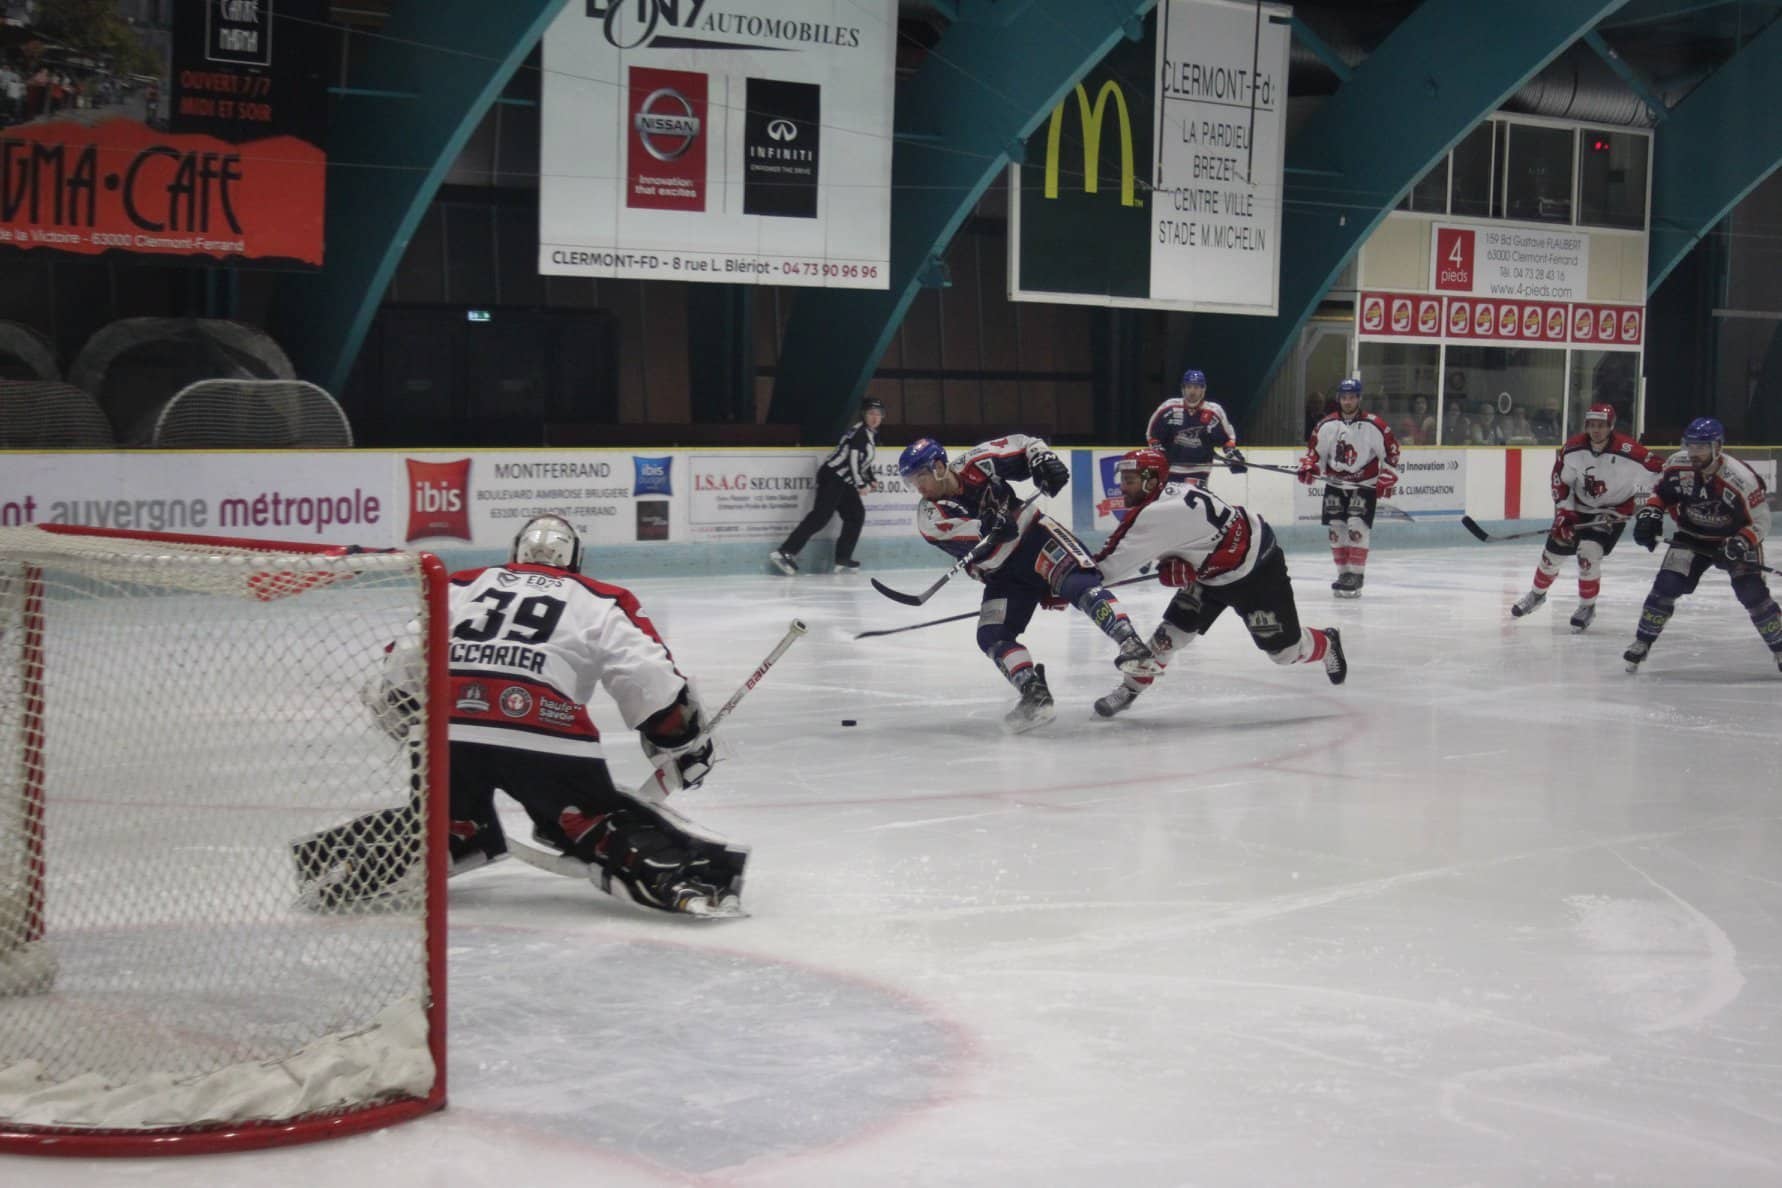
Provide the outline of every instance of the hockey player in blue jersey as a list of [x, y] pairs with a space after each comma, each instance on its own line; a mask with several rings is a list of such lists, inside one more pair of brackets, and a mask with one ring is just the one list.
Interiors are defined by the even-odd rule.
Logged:
[[899, 459], [900, 474], [918, 491], [917, 526], [924, 538], [956, 558], [973, 556], [969, 571], [985, 584], [976, 639], [980, 648], [1021, 696], [1019, 704], [1004, 717], [1007, 728], [1020, 733], [1051, 721], [1057, 711], [1043, 671], [1019, 639], [1037, 607], [1075, 606], [1121, 647], [1116, 663], [1122, 672], [1153, 677], [1159, 671], [1150, 650], [1103, 582], [1099, 571], [1081, 541], [1035, 506], [1024, 506], [1015, 496], [1009, 482], [1029, 479], [1047, 496], [1058, 494], [1070, 479], [1068, 469], [1042, 439], [1016, 434], [983, 443], [949, 463], [944, 447], [924, 437], [905, 448]]
[[1683, 449], [1669, 458], [1654, 489], [1636, 515], [1633, 527], [1634, 541], [1651, 551], [1659, 544], [1667, 514], [1677, 526], [1644, 605], [1634, 641], [1623, 655], [1630, 673], [1637, 671], [1674, 611], [1678, 597], [1694, 592], [1705, 571], [1716, 566], [1727, 571], [1733, 591], [1782, 669], [1782, 614], [1764, 582], [1762, 547], [1770, 525], [1768, 493], [1762, 480], [1744, 462], [1724, 454], [1724, 429], [1716, 418], [1698, 418], [1689, 424], [1683, 437]]

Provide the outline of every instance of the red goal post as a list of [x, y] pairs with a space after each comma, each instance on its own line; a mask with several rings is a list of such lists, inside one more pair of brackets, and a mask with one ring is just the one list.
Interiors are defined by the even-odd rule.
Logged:
[[378, 1128], [442, 1107], [445, 1101], [445, 887], [448, 805], [445, 567], [432, 554], [59, 526], [0, 529], [0, 1152], [88, 1156], [221, 1151], [290, 1144]]

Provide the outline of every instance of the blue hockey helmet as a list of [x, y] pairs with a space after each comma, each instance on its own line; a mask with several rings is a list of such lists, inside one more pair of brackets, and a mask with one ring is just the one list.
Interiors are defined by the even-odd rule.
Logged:
[[906, 479], [919, 474], [931, 472], [937, 464], [943, 465], [948, 461], [945, 449], [934, 439], [924, 437], [903, 448], [898, 460], [898, 473]]
[[1684, 444], [1724, 444], [1725, 434], [1724, 427], [1718, 419], [1707, 417], [1691, 420], [1684, 433], [1682, 440]]
[[1207, 386], [1207, 378], [1204, 372], [1197, 369], [1189, 368], [1182, 375], [1180, 382], [1181, 386], [1198, 385], [1202, 387]]
[[1354, 378], [1345, 378], [1338, 383], [1336, 390], [1339, 396], [1343, 394], [1353, 394], [1359, 397], [1363, 392], [1363, 386], [1361, 380]]

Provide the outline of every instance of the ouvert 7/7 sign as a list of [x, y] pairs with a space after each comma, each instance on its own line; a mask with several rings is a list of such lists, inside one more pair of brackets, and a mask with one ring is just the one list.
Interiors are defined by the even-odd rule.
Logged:
[[1066, 94], [1026, 140], [1022, 162], [1011, 167], [1010, 297], [1022, 300], [1272, 315], [1277, 313], [1289, 8], [1221, 0], [1164, 0], [1144, 24], [1143, 37], [1119, 43]]

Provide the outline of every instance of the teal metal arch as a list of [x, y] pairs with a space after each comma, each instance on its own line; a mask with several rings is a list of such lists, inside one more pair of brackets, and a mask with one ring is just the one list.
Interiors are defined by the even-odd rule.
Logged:
[[1239, 409], [1252, 407], [1297, 340], [1300, 329], [1364, 241], [1417, 179], [1474, 126], [1622, 1], [1594, 0], [1425, 0], [1296, 131], [1288, 147], [1278, 316], [1271, 318], [1219, 315], [1197, 315], [1189, 335], [1192, 365], [1207, 372], [1216, 392]]
[[845, 423], [928, 271], [995, 176], [1008, 162], [1009, 145], [1022, 143], [1074, 84], [1124, 35], [1133, 34], [1156, 0], [1032, 0], [995, 4], [979, 1], [960, 4], [959, 16], [896, 95], [897, 134], [892, 166], [890, 286], [885, 290], [809, 290], [799, 295], [787, 326], [769, 419], [802, 424], [806, 435], [821, 436]]
[[1647, 292], [1650, 297], [1691, 248], [1782, 163], [1782, 122], [1774, 114], [1782, 102], [1782, 19], [1775, 20], [1672, 109], [1656, 134], [1654, 147]]
[[355, 37], [351, 92], [339, 95], [330, 128], [324, 267], [315, 273], [288, 275], [281, 283], [270, 323], [301, 375], [336, 393], [342, 388], [402, 254], [446, 172], [492, 102], [567, 0], [399, 0], [379, 34]]

